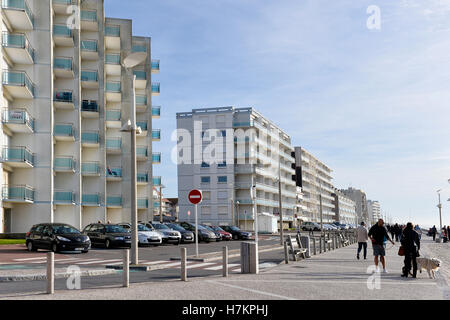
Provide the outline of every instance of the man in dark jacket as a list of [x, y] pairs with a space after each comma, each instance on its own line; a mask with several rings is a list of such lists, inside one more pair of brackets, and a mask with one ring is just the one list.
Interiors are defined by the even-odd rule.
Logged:
[[416, 259], [419, 255], [420, 245], [420, 241], [418, 233], [414, 229], [413, 223], [409, 222], [403, 232], [402, 239], [401, 243], [404, 249], [405, 255], [403, 272], [402, 277], [407, 277], [411, 270], [411, 261], [413, 270], [412, 277], [416, 279], [417, 269], [417, 263]]
[[437, 240], [436, 239], [437, 230], [435, 224], [431, 229], [431, 234], [433, 238], [433, 241]]
[[374, 260], [376, 268], [378, 272], [378, 258], [380, 255], [380, 260], [382, 264], [383, 268], [383, 273], [387, 273], [385, 259], [385, 240], [389, 240], [393, 245], [394, 243], [389, 236], [387, 231], [385, 227], [384, 228], [384, 223], [383, 219], [379, 219], [378, 223], [372, 226], [368, 234], [369, 237], [372, 241]]

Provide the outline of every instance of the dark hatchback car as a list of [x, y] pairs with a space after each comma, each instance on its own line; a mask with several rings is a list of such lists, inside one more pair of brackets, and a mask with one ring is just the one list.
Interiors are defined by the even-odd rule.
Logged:
[[169, 228], [177, 231], [181, 233], [182, 239], [180, 240], [184, 243], [191, 243], [195, 241], [194, 234], [193, 232], [187, 230], [181, 226], [177, 224], [173, 223], [166, 223], [166, 224]]
[[118, 247], [131, 247], [131, 236], [129, 232], [121, 226], [112, 224], [91, 224], [85, 227], [82, 233], [86, 235], [91, 239], [92, 245], [103, 246], [107, 248]]
[[91, 246], [91, 242], [89, 237], [83, 234], [76, 228], [67, 224], [49, 223], [47, 224], [42, 224], [34, 225], [26, 235], [26, 246], [29, 251], [35, 251], [38, 249], [43, 249], [52, 250], [53, 252], [66, 251], [80, 251], [84, 253], [88, 252]]
[[216, 235], [216, 239], [217, 243], [218, 241], [222, 241], [222, 236], [220, 232], [213, 229], [211, 226], [207, 225], [201, 224], [201, 226], [212, 232]]
[[231, 233], [234, 240], [240, 240], [238, 239], [244, 240], [248, 240], [252, 239], [252, 234], [253, 233], [240, 230], [238, 227], [234, 226], [219, 226], [225, 231]]
[[[200, 225], [198, 225], [198, 226], [199, 241], [204, 241], [208, 243], [212, 241], [216, 241], [217, 238], [214, 232], [208, 230]], [[194, 233], [194, 242], [195, 240], [195, 224], [194, 224], [187, 222], [179, 222], [180, 225], [185, 229]]]

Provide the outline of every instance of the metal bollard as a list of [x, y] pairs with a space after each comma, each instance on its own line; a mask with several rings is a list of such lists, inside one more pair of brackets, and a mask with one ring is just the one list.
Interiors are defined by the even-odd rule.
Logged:
[[319, 241], [319, 252], [321, 255], [322, 251], [322, 239], [320, 236]]
[[288, 246], [287, 241], [284, 241], [284, 252], [285, 260], [285, 264], [288, 264], [289, 262]]
[[312, 238], [313, 244], [313, 254], [316, 255], [317, 254], [316, 249], [316, 240], [313, 236]]
[[187, 249], [185, 248], [181, 248], [181, 281], [187, 281], [187, 271], [186, 267], [187, 263]]
[[123, 252], [123, 287], [129, 287], [129, 260], [130, 250], [128, 249], [124, 249]]
[[224, 246], [226, 247], [223, 247], [223, 277], [228, 277], [228, 247]]
[[54, 253], [52, 252], [48, 252], [47, 255], [47, 294], [54, 294]]

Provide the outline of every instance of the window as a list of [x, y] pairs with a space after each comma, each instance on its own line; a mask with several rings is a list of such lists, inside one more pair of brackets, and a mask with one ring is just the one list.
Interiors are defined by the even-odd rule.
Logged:
[[202, 206], [201, 209], [201, 214], [204, 215], [210, 215], [211, 213], [211, 208], [208, 206]]
[[210, 166], [208, 163], [204, 162], [202, 162], [201, 167], [202, 168], [209, 168]]
[[217, 132], [217, 136], [220, 137], [226, 137], [226, 130], [220, 130]]
[[218, 164], [218, 168], [223, 168], [227, 166], [227, 165], [226, 161], [222, 161], [224, 162]]
[[202, 194], [202, 199], [206, 201], [207, 201], [211, 199], [211, 192], [209, 191], [203, 191]]
[[218, 183], [227, 183], [227, 176], [219, 176], [218, 179]]
[[201, 177], [201, 183], [208, 183], [209, 185], [210, 181], [210, 177], [208, 176], [205, 176]]
[[219, 206], [218, 209], [218, 214], [221, 215], [227, 215], [228, 213], [228, 207], [226, 206]]
[[228, 197], [228, 192], [226, 191], [218, 191], [217, 196], [218, 199], [227, 199]]

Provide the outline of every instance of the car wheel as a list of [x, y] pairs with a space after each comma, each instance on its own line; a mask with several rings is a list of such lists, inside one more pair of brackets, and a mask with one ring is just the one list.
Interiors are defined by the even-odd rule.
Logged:
[[58, 248], [56, 243], [53, 243], [51, 249], [52, 252], [57, 253], [58, 252]]
[[234, 235], [232, 236], [233, 240], [238, 240], [238, 236], [236, 235]]
[[106, 239], [105, 244], [105, 246], [108, 250], [111, 246], [111, 244], [109, 239]]
[[34, 245], [32, 241], [28, 241], [26, 246], [27, 246], [28, 251], [32, 252], [33, 251], [37, 251], [37, 250]]
[[83, 250], [82, 253], [88, 253], [90, 251], [88, 250]]

